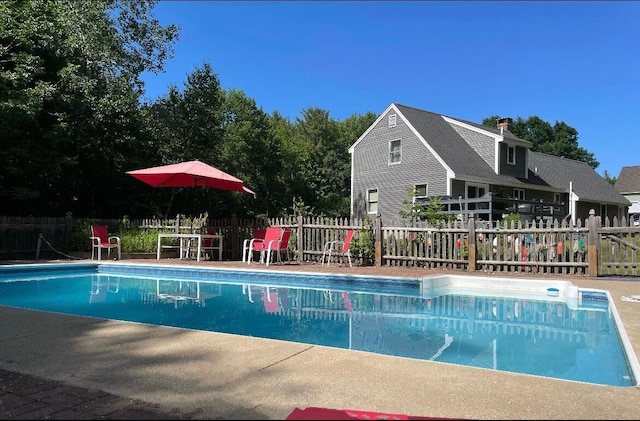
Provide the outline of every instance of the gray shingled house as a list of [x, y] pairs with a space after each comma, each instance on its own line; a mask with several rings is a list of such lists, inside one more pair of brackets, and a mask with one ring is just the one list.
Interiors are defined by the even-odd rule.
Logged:
[[632, 203], [628, 210], [629, 217], [632, 219], [635, 225], [640, 225], [640, 166], [628, 166], [622, 168], [614, 186], [614, 188]]
[[385, 219], [399, 219], [401, 210], [406, 210], [403, 200], [410, 199], [407, 189], [415, 189], [415, 201], [426, 203], [433, 197], [440, 197], [446, 212], [487, 221], [497, 221], [512, 213], [519, 213], [525, 220], [556, 219], [586, 219], [591, 208], [604, 217], [625, 216], [630, 202], [586, 163], [531, 151], [531, 143], [517, 137], [509, 131], [511, 118], [500, 119], [496, 128], [392, 103], [349, 149], [351, 156], [351, 216], [358, 218], [379, 215]]

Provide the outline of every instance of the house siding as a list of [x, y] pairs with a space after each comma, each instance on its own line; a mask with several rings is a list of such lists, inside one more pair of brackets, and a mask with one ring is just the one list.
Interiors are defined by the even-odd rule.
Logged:
[[500, 143], [499, 148], [499, 174], [504, 175], [518, 177], [525, 177], [527, 173], [526, 165], [527, 161], [526, 159], [527, 149], [517, 145], [515, 150], [516, 154], [516, 165], [507, 164], [507, 144], [503, 143]]
[[495, 139], [492, 137], [484, 135], [472, 130], [454, 124], [450, 124], [453, 129], [469, 144], [490, 167], [496, 171], [495, 164]]
[[[447, 190], [446, 181], [446, 170], [430, 152], [396, 111], [392, 109], [387, 113], [383, 117], [359, 143], [353, 148], [352, 159], [353, 216], [359, 218], [366, 216], [366, 194], [368, 189], [378, 189], [378, 213], [384, 218], [399, 218], [399, 213], [406, 208], [402, 203], [407, 197], [407, 189], [417, 184], [428, 184], [428, 195], [445, 195]], [[402, 143], [402, 154], [401, 163], [389, 165], [389, 140], [400, 139]], [[397, 114], [396, 127], [388, 128], [388, 114]]]

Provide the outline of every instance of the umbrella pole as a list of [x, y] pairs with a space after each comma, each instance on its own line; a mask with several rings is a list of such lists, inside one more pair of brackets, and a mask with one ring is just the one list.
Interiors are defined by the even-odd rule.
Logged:
[[198, 179], [197, 177], [194, 178], [193, 199], [192, 208], [191, 227], [191, 231], [193, 234], [193, 226], [195, 217], [196, 207], [197, 184]]
[[175, 188], [172, 188], [172, 193], [168, 204], [166, 213], [165, 218], [168, 219], [169, 217], [169, 211], [171, 206], [174, 199], [175, 193]]

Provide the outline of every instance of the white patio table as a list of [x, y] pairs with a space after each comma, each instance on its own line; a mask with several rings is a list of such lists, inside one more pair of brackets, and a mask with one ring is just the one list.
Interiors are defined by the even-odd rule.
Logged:
[[[189, 245], [190, 241], [195, 240], [197, 241], [196, 261], [200, 261], [203, 239], [211, 239], [211, 246], [206, 249], [217, 250], [219, 260], [222, 260], [223, 240], [223, 236], [214, 234], [186, 233], [158, 233], [157, 254], [157, 260], [159, 260], [161, 255], [162, 245], [162, 238], [175, 238], [179, 239], [179, 255], [181, 259], [188, 259], [190, 249]], [[214, 243], [217, 239], [217, 245]]]

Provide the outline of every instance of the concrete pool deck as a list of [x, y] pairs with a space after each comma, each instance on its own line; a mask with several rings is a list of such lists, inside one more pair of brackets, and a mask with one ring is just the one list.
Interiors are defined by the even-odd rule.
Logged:
[[[0, 419], [283, 419], [296, 407], [327, 407], [446, 418], [483, 419], [640, 419], [640, 389], [636, 387], [610, 387], [557, 380], [433, 362], [398, 358], [353, 351], [271, 340], [30, 311], [0, 306]], [[640, 295], [639, 279], [592, 278], [568, 276], [490, 274], [499, 277], [569, 280], [579, 287], [602, 289], [610, 291], [636, 355], [640, 355], [640, 302], [622, 301], [621, 296]], [[274, 271], [292, 271], [389, 276], [416, 277], [467, 273], [391, 267], [350, 267], [288, 264], [268, 266], [235, 262], [203, 262], [141, 259], [121, 261], [125, 264], [171, 264]], [[41, 397], [36, 416], [11, 416], [6, 413], [21, 395], [15, 389], [34, 383], [71, 389], [62, 408]], [[91, 399], [103, 395], [103, 401]]]

